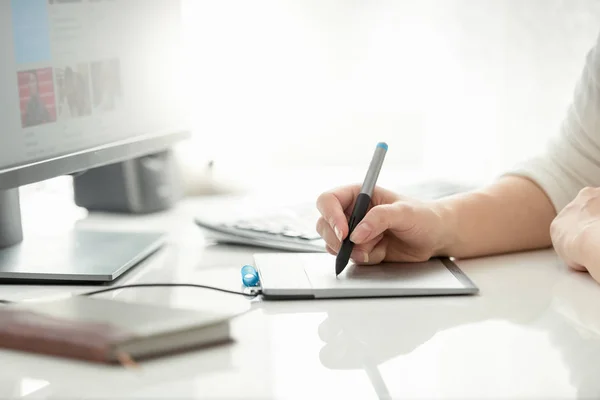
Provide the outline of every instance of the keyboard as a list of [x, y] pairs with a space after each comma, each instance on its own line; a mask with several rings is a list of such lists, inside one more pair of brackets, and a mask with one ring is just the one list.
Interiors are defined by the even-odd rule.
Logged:
[[[287, 251], [302, 252], [325, 252], [325, 243], [316, 231], [316, 225], [319, 215], [314, 203], [281, 208], [275, 211], [229, 221], [215, 221], [200, 217], [195, 217], [195, 223], [206, 232], [208, 238], [219, 243], [243, 245]], [[423, 200], [439, 198], [473, 189], [474, 186], [461, 184], [449, 181], [428, 181], [404, 187], [397, 192], [404, 195]]]
[[314, 204], [301, 204], [295, 206], [248, 218], [224, 222], [216, 222], [197, 217], [195, 221], [197, 225], [205, 230], [209, 238], [220, 243], [247, 245], [288, 251], [305, 252], [325, 252], [325, 244], [316, 231], [316, 222], [319, 216]]

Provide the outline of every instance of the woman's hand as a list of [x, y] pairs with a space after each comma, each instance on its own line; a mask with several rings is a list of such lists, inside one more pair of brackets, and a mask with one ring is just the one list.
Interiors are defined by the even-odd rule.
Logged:
[[565, 262], [571, 268], [582, 271], [588, 271], [596, 281], [600, 282], [600, 188], [585, 188], [579, 192], [578, 196], [561, 211], [552, 222], [550, 230], [552, 243], [556, 252]]
[[[377, 187], [373, 192], [371, 207], [361, 222], [357, 226], [349, 239], [355, 244], [351, 257], [354, 262], [360, 264], [375, 264], [385, 261], [406, 261], [410, 262], [425, 261], [443, 251], [450, 235], [443, 217], [443, 209], [436, 206], [435, 202], [428, 203], [406, 198], [387, 190]], [[317, 207], [321, 214], [317, 224], [317, 231], [326, 242], [328, 252], [335, 255], [339, 251], [342, 242], [349, 233], [348, 219], [353, 209], [355, 201], [360, 191], [360, 185], [351, 185], [323, 193], [317, 200]]]

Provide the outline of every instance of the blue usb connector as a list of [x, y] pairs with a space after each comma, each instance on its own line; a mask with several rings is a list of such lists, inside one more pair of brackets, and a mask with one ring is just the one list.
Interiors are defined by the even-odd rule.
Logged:
[[241, 270], [242, 280], [243, 284], [247, 287], [254, 287], [258, 286], [259, 282], [259, 278], [258, 273], [254, 267], [250, 265], [244, 265]]

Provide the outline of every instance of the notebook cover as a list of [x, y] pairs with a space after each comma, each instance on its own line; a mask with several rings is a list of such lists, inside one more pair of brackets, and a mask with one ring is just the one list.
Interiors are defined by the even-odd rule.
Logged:
[[113, 352], [114, 344], [136, 338], [130, 333], [122, 330], [115, 326], [105, 323], [85, 322], [61, 318], [52, 317], [41, 313], [9, 307], [0, 308], [0, 347], [9, 349], [84, 360], [102, 363], [110, 363], [117, 358]]
[[[152, 339], [222, 324], [228, 322], [232, 315], [213, 314], [200, 311], [126, 302], [108, 299], [75, 296], [66, 299], [29, 303], [23, 303], [0, 307], [0, 348], [71, 358], [102, 363], [133, 362], [130, 355], [116, 350], [121, 345]], [[232, 341], [229, 336], [217, 337], [209, 341], [203, 340], [203, 332], [198, 332], [192, 340], [164, 345], [159, 348], [154, 348], [146, 355], [136, 355], [136, 359], [140, 360], [223, 343]]]

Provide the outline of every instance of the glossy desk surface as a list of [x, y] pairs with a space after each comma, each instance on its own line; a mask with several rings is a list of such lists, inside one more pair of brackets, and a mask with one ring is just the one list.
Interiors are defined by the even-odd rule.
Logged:
[[[200, 309], [250, 310], [232, 322], [235, 342], [229, 345], [143, 363], [138, 371], [0, 350], [0, 398], [79, 398], [167, 398], [172, 399], [217, 398], [355, 398], [359, 399], [408, 398], [575, 398], [600, 396], [600, 312], [600, 287], [588, 275], [568, 270], [550, 250], [537, 252], [459, 261], [459, 265], [480, 288], [478, 296], [350, 300], [264, 302], [207, 290], [183, 288], [128, 289], [106, 294], [120, 300], [156, 303]], [[214, 245], [206, 241], [190, 219], [203, 203], [187, 199], [176, 209], [164, 214], [141, 217], [95, 216], [80, 222], [82, 228], [167, 229], [170, 243], [156, 255], [124, 276], [117, 284], [135, 282], [193, 282], [241, 290], [239, 271], [242, 265], [250, 262], [257, 249]], [[23, 286], [2, 286], [0, 299], [23, 300], [64, 295], [69, 292], [91, 290], [87, 287]]]

